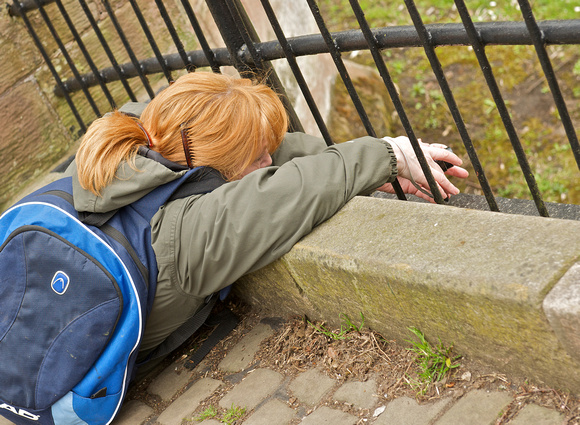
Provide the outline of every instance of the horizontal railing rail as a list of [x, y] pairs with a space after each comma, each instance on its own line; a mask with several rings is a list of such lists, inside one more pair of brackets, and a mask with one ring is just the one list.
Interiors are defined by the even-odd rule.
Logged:
[[[120, 42], [111, 47], [85, 0], [78, 0], [78, 4], [110, 62], [110, 66], [97, 67], [61, 0], [24, 0], [12, 2], [8, 7], [10, 15], [21, 17], [43, 57], [56, 82], [54, 93], [68, 103], [83, 133], [88, 125], [80, 115], [71, 96], [81, 90], [96, 117], [103, 115], [91, 94], [99, 87], [112, 109], [117, 105], [109, 87], [113, 83], [121, 83], [126, 94], [126, 100], [136, 101], [135, 87], [142, 87], [150, 99], [156, 95], [148, 76], [160, 74], [170, 83], [176, 71], [209, 67], [215, 72], [221, 72], [222, 67], [235, 66], [242, 76], [248, 73], [268, 76], [266, 81], [282, 95], [286, 91], [270, 62], [280, 60], [286, 60], [323, 137], [328, 145], [334, 143], [324, 118], [318, 108], [297, 59], [306, 56], [329, 54], [367, 133], [378, 136], [344, 62], [343, 53], [368, 51], [387, 90], [402, 126], [412, 143], [436, 201], [444, 204], [422, 152], [406, 107], [385, 59], [384, 52], [401, 48], [421, 48], [425, 54], [490, 210], [499, 211], [497, 202], [478, 153], [436, 50], [440, 47], [471, 46], [479, 66], [539, 215], [548, 216], [548, 210], [514, 121], [486, 50], [487, 46], [532, 46], [535, 50], [576, 165], [580, 169], [580, 149], [573, 121], [548, 51], [548, 46], [580, 45], [580, 19], [552, 20], [537, 21], [528, 0], [518, 0], [522, 21], [474, 22], [463, 0], [454, 0], [461, 23], [425, 23], [413, 0], [402, 1], [414, 25], [372, 28], [358, 0], [348, 0], [359, 29], [330, 31], [315, 0], [305, 0], [320, 33], [287, 37], [269, 0], [259, 0], [277, 39], [261, 42], [240, 0], [206, 0], [206, 4], [225, 43], [225, 47], [211, 47], [196, 12], [188, 0], [181, 0], [180, 4], [197, 40], [196, 49], [188, 49], [171, 15], [162, 0], [155, 3], [166, 32], [162, 35], [155, 33], [136, 0], [127, 0], [153, 53], [151, 57], [139, 58], [108, 0], [101, 0], [104, 15], [108, 18]], [[69, 77], [62, 79], [38, 34], [38, 27], [26, 15], [37, 10], [70, 69]], [[82, 64], [83, 74], [68, 52], [70, 48], [55, 28], [45, 9], [52, 3], [56, 5], [86, 63]], [[287, 95], [283, 96], [293, 131], [302, 130], [302, 125]], [[156, 42], [161, 36], [172, 40], [174, 53], [163, 53]], [[407, 199], [396, 182], [395, 189], [400, 199]], [[127, 58], [120, 63], [119, 56]]]
[[[205, 52], [201, 50], [187, 51], [185, 56], [181, 53], [163, 55], [161, 59], [154, 57], [139, 61], [139, 68], [147, 75], [162, 73], [164, 66], [171, 71], [181, 70], [190, 65], [195, 67], [230, 66], [235, 63], [227, 48], [217, 48], [212, 50], [214, 61], [210, 62]], [[475, 29], [480, 35], [483, 45], [533, 45], [534, 41], [527, 30], [525, 22], [481, 22], [475, 24]], [[414, 26], [374, 28], [372, 33], [377, 42], [377, 49], [383, 49], [410, 47], [422, 47], [421, 41]], [[544, 43], [550, 45], [569, 44], [580, 44], [580, 19], [565, 21], [544, 21], [539, 23], [539, 29], [544, 35]], [[432, 24], [425, 27], [430, 34], [433, 47], [470, 45], [469, 38], [463, 24]], [[287, 42], [295, 57], [329, 53], [328, 48], [322, 36], [317, 34], [287, 38]], [[333, 33], [333, 38], [339, 50], [344, 53], [368, 49], [368, 44], [361, 30], [349, 30]], [[284, 51], [279, 41], [256, 42], [255, 47], [260, 53], [263, 60], [268, 61], [286, 58]], [[113, 66], [99, 70], [100, 76], [108, 82], [120, 80], [121, 76]], [[125, 78], [133, 78], [140, 75], [132, 62], [120, 65], [121, 73]], [[73, 92], [81, 89], [81, 83], [74, 77], [63, 82], [66, 91]], [[88, 73], [81, 76], [86, 85], [93, 86], [98, 84], [98, 76], [93, 73]], [[252, 63], [251, 55], [246, 49], [242, 49], [236, 58], [245, 63]], [[57, 87], [54, 92], [59, 96], [63, 96], [62, 91]]]

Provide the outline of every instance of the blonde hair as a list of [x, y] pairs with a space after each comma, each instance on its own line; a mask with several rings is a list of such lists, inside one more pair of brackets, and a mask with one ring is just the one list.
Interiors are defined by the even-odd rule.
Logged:
[[115, 112], [93, 122], [84, 136], [76, 157], [79, 181], [82, 187], [98, 195], [104, 187], [111, 183], [121, 162], [126, 161], [134, 168], [134, 160], [138, 147], [148, 143], [145, 131], [149, 134], [153, 142], [152, 149], [172, 161], [183, 165], [187, 164], [182, 139], [183, 130], [193, 166], [209, 166], [221, 172], [227, 180], [234, 180], [240, 177], [243, 170], [255, 161], [262, 152], [265, 143], [269, 153], [273, 153], [281, 142], [287, 130], [288, 120], [286, 112], [277, 94], [266, 85], [246, 79], [205, 72], [185, 74], [157, 95], [146, 107], [140, 119], [143, 130], [135, 119], [119, 112]]

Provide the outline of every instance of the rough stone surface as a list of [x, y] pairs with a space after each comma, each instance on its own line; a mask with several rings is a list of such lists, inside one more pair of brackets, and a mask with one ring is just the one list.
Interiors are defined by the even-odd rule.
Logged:
[[[338, 325], [340, 314], [356, 317], [362, 312], [369, 327], [402, 343], [408, 336], [405, 329], [415, 325], [427, 335], [437, 335], [445, 345], [453, 344], [457, 351], [495, 367], [501, 372], [534, 379], [552, 386], [578, 392], [580, 388], [580, 364], [571, 358], [549, 324], [541, 307], [544, 298], [580, 255], [580, 223], [575, 221], [495, 213], [419, 203], [356, 197], [337, 214], [304, 238], [278, 262], [242, 279], [237, 287], [238, 295], [255, 305], [275, 306], [276, 310], [295, 309], [292, 313], [325, 320], [331, 325]], [[277, 281], [274, 291], [268, 283]], [[404, 221], [392, 217], [405, 217]]]
[[307, 404], [313, 405], [319, 402], [321, 398], [331, 390], [335, 384], [335, 381], [316, 369], [311, 369], [300, 374], [290, 383], [289, 388], [292, 393], [301, 401]]
[[372, 409], [376, 403], [376, 395], [377, 385], [375, 380], [371, 379], [365, 382], [348, 382], [344, 384], [334, 393], [333, 397], [336, 401], [349, 403], [354, 405], [356, 407], [366, 409]]
[[176, 400], [166, 408], [156, 421], [163, 425], [180, 425], [184, 419], [188, 418], [204, 399], [208, 397], [222, 384], [221, 381], [209, 378], [205, 378], [196, 382], [183, 394]]
[[438, 425], [455, 425], [459, 424], [482, 425], [487, 425], [491, 424], [493, 420], [499, 417], [502, 410], [512, 399], [509, 395], [496, 392], [488, 392], [481, 390], [474, 390], [461, 399], [448, 410], [436, 423]]
[[[60, 123], [54, 113], [44, 101], [37, 85], [34, 81], [27, 81], [17, 85], [0, 96], [0, 150], [2, 154], [2, 160], [0, 164], [0, 175], [3, 183], [0, 187], [0, 211], [6, 208], [14, 196], [35, 180], [40, 178], [53, 167], [55, 162], [63, 157], [72, 145], [72, 140]], [[34, 143], [22, 143], [23, 140], [34, 141]]]
[[[0, 167], [0, 176], [3, 183], [0, 193], [0, 211], [6, 208], [17, 194], [27, 183], [56, 166], [79, 137], [81, 128], [67, 101], [53, 93], [56, 84], [53, 76], [34, 43], [21, 18], [10, 18], [5, 7], [0, 12], [0, 50], [2, 57], [0, 64], [0, 147], [2, 151], [2, 163]], [[97, 67], [101, 69], [111, 67], [111, 63], [84, 12], [76, 0], [62, 0], [65, 9]], [[120, 23], [135, 55], [140, 59], [154, 57], [153, 52], [129, 2], [125, 0], [111, 1], [117, 19]], [[60, 78], [65, 80], [73, 75], [68, 63], [37, 10], [26, 14]], [[43, 7], [81, 75], [91, 71], [87, 62], [72, 35], [56, 4], [52, 3]], [[89, 94], [95, 105], [96, 111], [81, 90], [69, 95], [85, 126], [113, 108], [100, 87], [89, 89]], [[131, 62], [126, 51], [104, 8], [98, 2], [88, 1], [88, 5], [102, 32], [120, 65]], [[166, 32], [166, 26], [154, 2], [142, 2], [140, 9], [152, 33], [156, 34], [156, 43], [162, 53], [173, 53], [176, 47], [171, 37], [159, 36]], [[165, 6], [187, 50], [195, 50], [198, 46], [196, 37], [186, 16], [175, 2], [168, 2]], [[115, 103], [122, 106], [131, 97], [120, 82], [111, 82], [107, 86]], [[139, 78], [133, 78], [128, 82], [136, 98], [143, 101], [150, 98]], [[168, 80], [161, 73], [147, 77], [154, 93]], [[22, 94], [23, 87], [33, 85], [35, 90]], [[174, 78], [186, 71], [175, 71]]]
[[510, 425], [527, 425], [531, 424], [536, 425], [562, 425], [565, 423], [564, 418], [561, 414], [556, 411], [535, 405], [528, 405], [524, 407], [510, 423]]
[[282, 382], [283, 376], [277, 372], [266, 369], [257, 369], [248, 374], [248, 376], [223, 398], [220, 400], [219, 405], [224, 408], [229, 408], [233, 405], [251, 410], [257, 406], [262, 401], [276, 390]]
[[37, 67], [42, 63], [42, 57], [33, 43], [32, 43], [25, 26], [16, 18], [10, 18], [6, 9], [2, 8], [0, 11], [0, 52], [2, 52], [2, 61], [0, 61], [0, 74], [2, 77], [0, 80], [0, 94], [4, 93], [5, 91], [28, 75]]
[[288, 425], [296, 415], [296, 413], [293, 409], [289, 407], [283, 402], [277, 399], [273, 399], [261, 407], [248, 418], [244, 423], [246, 425], [270, 425], [274, 424], [279, 425]]
[[558, 338], [569, 354], [580, 364], [580, 284], [580, 263], [575, 263], [566, 273], [548, 294], [544, 300], [543, 307], [547, 317]]
[[166, 401], [170, 400], [173, 396], [187, 384], [190, 378], [190, 375], [184, 371], [177, 373], [173, 364], [164, 370], [149, 386], [146, 391], [150, 394], [157, 395], [162, 398], [162, 400]]
[[[112, 423], [114, 425], [139, 425], [145, 421], [148, 417], [152, 415], [153, 409], [147, 405], [139, 401], [133, 400], [124, 404], [118, 416]], [[0, 424], [2, 424], [1, 419]]]
[[336, 410], [323, 406], [316, 410], [305, 418], [300, 424], [303, 425], [355, 425], [358, 419], [354, 416], [344, 412]]
[[449, 402], [449, 399], [443, 399], [436, 402], [422, 405], [418, 404], [416, 400], [406, 397], [401, 397], [388, 403], [384, 412], [375, 421], [374, 425], [399, 425], [403, 424], [416, 425], [426, 425], [430, 423]]
[[261, 342], [272, 333], [272, 329], [267, 325], [263, 324], [259, 324], [238, 343], [231, 352], [229, 352], [219, 365], [220, 369], [226, 372], [233, 373], [240, 371], [248, 367], [252, 363], [254, 356], [258, 349]]

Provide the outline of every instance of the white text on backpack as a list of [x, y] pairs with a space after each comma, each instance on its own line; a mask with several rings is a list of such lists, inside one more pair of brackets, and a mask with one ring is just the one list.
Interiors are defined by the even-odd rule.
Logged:
[[31, 420], [38, 420], [40, 416], [39, 415], [35, 415], [22, 409], [18, 409], [18, 410], [14, 407], [7, 404], [1, 404], [0, 407], [1, 408], [8, 410], [13, 413], [15, 414]]

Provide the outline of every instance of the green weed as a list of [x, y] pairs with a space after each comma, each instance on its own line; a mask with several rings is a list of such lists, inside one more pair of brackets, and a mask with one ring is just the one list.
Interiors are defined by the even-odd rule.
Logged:
[[442, 344], [440, 338], [438, 346], [432, 346], [426, 339], [423, 333], [415, 327], [410, 327], [409, 330], [416, 336], [418, 340], [406, 340], [414, 346], [408, 350], [417, 354], [416, 361], [420, 370], [418, 374], [419, 380], [412, 382], [412, 386], [417, 389], [419, 394], [425, 394], [430, 385], [443, 379], [448, 372], [460, 366], [456, 361], [462, 356], [451, 356], [452, 346], [446, 347]]
[[340, 330], [336, 331], [332, 331], [328, 329], [322, 324], [319, 326], [315, 325], [309, 321], [308, 322], [315, 330], [324, 335], [335, 340], [343, 340], [348, 337], [348, 333], [353, 332], [360, 332], [364, 325], [364, 317], [362, 312], [360, 312], [361, 320], [361, 324], [357, 327], [345, 314], [341, 314], [340, 317], [342, 320]]
[[232, 425], [234, 423], [239, 419], [244, 416], [246, 412], [246, 408], [242, 408], [234, 405], [232, 403], [232, 405], [226, 412], [221, 420], [221, 422], [228, 425]]
[[200, 422], [204, 420], [214, 418], [216, 417], [218, 413], [217, 409], [213, 406], [210, 406], [204, 410], [199, 416], [194, 419], [199, 422]]
[[203, 411], [199, 416], [194, 419], [196, 421], [201, 422], [207, 419], [215, 419], [224, 424], [229, 425], [233, 425], [236, 421], [244, 416], [246, 412], [246, 408], [239, 407], [232, 404], [232, 406], [224, 412], [221, 416], [216, 407], [210, 406]]

